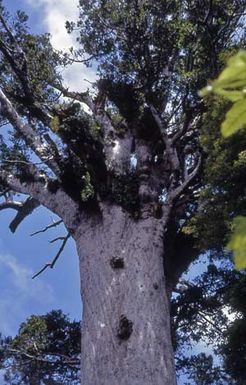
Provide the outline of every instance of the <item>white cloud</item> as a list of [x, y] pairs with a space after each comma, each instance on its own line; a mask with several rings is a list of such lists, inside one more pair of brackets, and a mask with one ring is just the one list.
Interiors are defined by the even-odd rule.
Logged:
[[[35, 0], [25, 0], [29, 6], [34, 8], [38, 7], [40, 12], [40, 21], [43, 25], [43, 29], [51, 34], [51, 42], [55, 49], [60, 50], [66, 50], [72, 46], [76, 46], [75, 36], [72, 34], [68, 34], [65, 28], [65, 22], [68, 20], [76, 21], [79, 13], [77, 5], [78, 5], [78, 0]], [[89, 86], [89, 82], [95, 81], [96, 77], [95, 72], [79, 63], [75, 63], [63, 72], [64, 83], [73, 90], [80, 91], [86, 90]]]
[[31, 279], [34, 273], [31, 269], [26, 267], [19, 263], [15, 257], [8, 255], [0, 255], [0, 287], [1, 291], [0, 304], [0, 332], [4, 334], [4, 335], [15, 334], [20, 323], [26, 318], [27, 314], [30, 314], [30, 308], [37, 307], [45, 307], [52, 305], [54, 300], [54, 295], [53, 290], [49, 284], [48, 284], [40, 278], [36, 280]]

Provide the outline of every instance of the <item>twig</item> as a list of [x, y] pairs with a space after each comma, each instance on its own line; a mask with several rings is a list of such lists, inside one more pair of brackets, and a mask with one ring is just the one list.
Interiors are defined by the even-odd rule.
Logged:
[[51, 244], [56, 242], [57, 241], [62, 240], [62, 241], [67, 237], [65, 236], [59, 236], [61, 237], [57, 237], [50, 241], [48, 242], [51, 243]]
[[55, 227], [59, 225], [63, 222], [63, 220], [59, 220], [54, 222], [53, 223], [48, 225], [43, 229], [37, 231], [31, 234], [31, 236], [37, 235], [37, 234], [46, 232], [48, 230], [51, 228]]
[[55, 257], [52, 261], [52, 262], [46, 264], [40, 271], [35, 274], [32, 278], [33, 279], [40, 275], [41, 274], [48, 268], [54, 269], [53, 268], [61, 254], [70, 236], [69, 232], [66, 237], [65, 236], [62, 244], [58, 252]]
[[223, 332], [214, 322], [207, 318], [207, 316], [200, 310], [198, 310], [198, 314], [202, 317], [201, 318], [205, 319], [203, 320], [208, 323], [221, 335], [223, 334]]
[[[23, 350], [11, 348], [12, 347], [7, 347], [7, 351], [11, 354], [18, 354], [27, 358], [33, 360], [45, 363], [54, 363], [54, 361], [52, 361], [44, 357], [42, 357], [42, 352], [39, 354], [34, 355], [27, 352]], [[80, 361], [81, 360], [71, 357], [58, 353], [52, 353], [50, 352], [46, 355], [56, 357], [57, 359], [56, 363], [68, 365], [73, 366], [79, 365]]]
[[11, 163], [15, 164], [18, 163], [26, 165], [44, 165], [44, 162], [30, 162], [22, 160], [11, 160], [5, 159], [7, 160], [1, 160], [1, 163]]

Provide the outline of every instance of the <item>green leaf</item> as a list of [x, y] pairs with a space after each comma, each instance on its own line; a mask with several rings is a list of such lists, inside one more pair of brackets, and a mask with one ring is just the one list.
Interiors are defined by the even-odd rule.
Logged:
[[229, 243], [227, 246], [228, 249], [233, 251], [234, 255], [236, 269], [240, 270], [241, 269], [246, 268], [246, 217], [240, 216], [239, 216], [234, 219], [233, 223], [234, 231], [232, 235]]
[[246, 95], [246, 93], [243, 91], [232, 90], [232, 91], [221, 89], [217, 89], [216, 92], [216, 94], [222, 96], [227, 99], [233, 102], [244, 99]]
[[234, 102], [235, 101], [245, 98], [246, 94], [246, 51], [239, 51], [238, 54], [234, 55], [228, 62], [227, 66], [222, 72], [219, 77], [215, 80], [209, 85], [201, 90], [200, 93], [201, 96], [205, 96], [212, 92], [220, 95]]
[[228, 61], [228, 66], [222, 72], [219, 77], [213, 84], [214, 87], [217, 88], [221, 87], [226, 88], [233, 88], [235, 83], [237, 87], [238, 87], [242, 86], [243, 88], [246, 84], [246, 51], [240, 51]]
[[246, 126], [246, 99], [244, 99], [236, 102], [228, 112], [227, 111], [226, 117], [223, 123], [222, 122], [221, 130], [223, 137], [227, 137], [234, 133], [240, 129]]

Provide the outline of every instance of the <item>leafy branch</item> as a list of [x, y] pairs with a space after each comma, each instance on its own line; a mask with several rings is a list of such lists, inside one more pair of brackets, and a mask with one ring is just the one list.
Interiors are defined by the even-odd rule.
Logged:
[[[221, 132], [224, 137], [228, 137], [241, 129], [246, 128], [246, 51], [241, 50], [228, 61], [228, 65], [222, 72], [219, 77], [201, 91], [201, 96], [206, 96], [212, 92], [227, 99], [233, 103], [226, 116], [221, 126]], [[239, 216], [234, 219], [232, 226], [233, 232], [230, 241], [227, 246], [228, 249], [234, 251], [235, 265], [238, 270], [246, 268], [246, 217]]]

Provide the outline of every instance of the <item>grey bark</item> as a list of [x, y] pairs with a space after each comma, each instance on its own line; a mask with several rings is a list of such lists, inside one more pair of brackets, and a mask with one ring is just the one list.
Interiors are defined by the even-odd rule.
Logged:
[[80, 261], [81, 283], [81, 290], [83, 305], [82, 338], [82, 385], [175, 385], [176, 381], [170, 331], [169, 301], [165, 284], [165, 279], [163, 267], [163, 248], [162, 229], [157, 220], [150, 218], [137, 221], [133, 219], [119, 207], [105, 207], [101, 218], [88, 218], [87, 224], [80, 227], [75, 234], [75, 238]]

